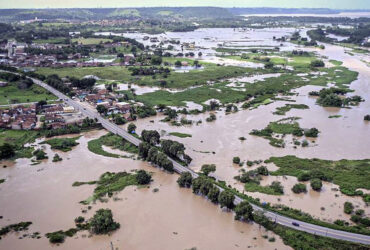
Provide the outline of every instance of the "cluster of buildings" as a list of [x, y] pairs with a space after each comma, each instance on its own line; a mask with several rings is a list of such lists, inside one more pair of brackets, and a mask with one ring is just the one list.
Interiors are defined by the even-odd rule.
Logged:
[[0, 109], [0, 127], [3, 128], [9, 128], [17, 130], [30, 130], [35, 128], [37, 123], [36, 107], [36, 103], [27, 107], [21, 105], [7, 109]]
[[73, 118], [76, 114], [74, 108], [70, 106], [66, 106], [61, 104], [56, 104], [39, 106], [35, 104], [32, 104], [28, 106], [19, 105], [4, 109], [0, 109], [0, 127], [3, 128], [18, 130], [28, 130], [39, 129], [42, 123], [44, 123], [46, 127], [54, 129], [66, 127], [65, 126], [70, 123], [78, 123], [78, 121], [82, 120], [82, 117], [78, 118], [79, 119]]
[[131, 120], [130, 113], [130, 111], [132, 107], [130, 103], [124, 102], [119, 101], [120, 97], [119, 94], [110, 93], [105, 89], [101, 89], [94, 93], [88, 93], [84, 91], [78, 91], [76, 92], [76, 96], [81, 100], [79, 101], [84, 101], [88, 103], [90, 105], [96, 108], [99, 104], [100, 105], [104, 106], [107, 110], [107, 115], [115, 115], [119, 114], [124, 118], [127, 120]]
[[[57, 68], [64, 67], [86, 67], [109, 66], [117, 66], [130, 65], [134, 61], [134, 57], [132, 54], [126, 55], [118, 62], [113, 62], [114, 60], [109, 61], [96, 59], [82, 56], [81, 53], [72, 53], [67, 55], [67, 58], [60, 59], [60, 55], [47, 53], [48, 54], [35, 54], [27, 53], [27, 48], [33, 48], [48, 51], [53, 50], [57, 51], [68, 45], [54, 44], [33, 44], [19, 43], [15, 41], [7, 41], [9, 42], [0, 44], [0, 48], [7, 53], [0, 53], [0, 64], [5, 64], [17, 67], [53, 67]], [[122, 41], [124, 42], [114, 42], [101, 44], [105, 48], [112, 48], [124, 46], [129, 46], [128, 42]], [[92, 53], [96, 48], [91, 48]], [[82, 45], [86, 47], [90, 45]], [[85, 58], [85, 60], [81, 59]]]
[[110, 19], [94, 20], [86, 22], [88, 24], [103, 26], [118, 26], [125, 25], [137, 22], [139, 19], [140, 18], [134, 19], [123, 19], [113, 18], [115, 19]]
[[67, 119], [68, 115], [71, 114], [75, 113], [75, 112], [74, 108], [70, 106], [66, 106], [61, 104], [56, 104], [58, 105], [44, 105], [42, 108], [41, 112], [44, 116], [43, 121], [47, 128], [48, 127], [54, 129], [62, 128], [66, 126], [67, 124], [71, 123], [75, 123], [76, 121], [72, 119]]

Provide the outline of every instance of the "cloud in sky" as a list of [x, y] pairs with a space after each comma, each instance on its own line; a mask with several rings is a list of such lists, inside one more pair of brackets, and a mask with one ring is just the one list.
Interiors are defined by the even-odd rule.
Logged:
[[0, 0], [0, 8], [85, 8], [108, 7], [144, 7], [167, 6], [209, 6], [232, 7], [269, 7], [292, 8], [321, 8], [344, 9], [370, 9], [369, 4], [369, 0], [185, 0], [134, 0], [62, 0], [10, 0], [12, 1], [4, 0]]

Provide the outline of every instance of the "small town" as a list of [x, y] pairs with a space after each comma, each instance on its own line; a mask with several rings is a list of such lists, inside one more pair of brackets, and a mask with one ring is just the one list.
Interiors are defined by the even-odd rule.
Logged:
[[143, 0], [132, 1], [112, 0], [75, 0], [71, 1], [41, 0], [0, 1], [0, 250], [58, 250], [237, 250], [241, 249], [284, 250], [370, 250], [370, 12], [368, 0], [336, 0], [330, 1], [308, 0], [209, 1]]

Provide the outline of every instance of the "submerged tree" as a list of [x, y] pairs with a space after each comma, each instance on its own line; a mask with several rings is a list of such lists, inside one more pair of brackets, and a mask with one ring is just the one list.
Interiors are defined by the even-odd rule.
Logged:
[[90, 222], [91, 229], [93, 233], [98, 234], [106, 234], [119, 228], [120, 224], [114, 221], [113, 218], [112, 211], [109, 209], [99, 209], [91, 219]]

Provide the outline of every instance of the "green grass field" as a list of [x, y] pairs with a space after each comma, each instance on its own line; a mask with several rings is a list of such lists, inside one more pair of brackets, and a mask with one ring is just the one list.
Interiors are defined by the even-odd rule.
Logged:
[[148, 105], [152, 106], [160, 104], [164, 104], [170, 106], [185, 106], [185, 101], [193, 101], [196, 103], [201, 104], [206, 101], [210, 99], [217, 99], [224, 103], [235, 102], [239, 100], [241, 101], [245, 99], [245, 93], [226, 87], [224, 83], [220, 83], [209, 86], [203, 86], [191, 89], [186, 90], [181, 92], [173, 93], [163, 90], [158, 91], [142, 95], [136, 96], [136, 100], [140, 101]]
[[91, 140], [88, 143], [88, 150], [96, 154], [108, 157], [117, 158], [126, 157], [117, 154], [111, 153], [104, 151], [103, 146], [102, 148], [103, 145], [111, 147], [115, 149], [119, 149], [125, 152], [132, 153], [134, 153], [133, 154], [138, 152], [138, 148], [133, 145], [130, 143], [122, 139], [120, 136], [109, 133], [97, 139]]
[[15, 130], [10, 130], [0, 129], [0, 145], [7, 143], [20, 147], [27, 143], [34, 142], [35, 140], [38, 136], [38, 132], [36, 131]]
[[78, 44], [89, 45], [96, 45], [102, 43], [108, 42], [112, 42], [112, 40], [111, 39], [101, 38], [74, 38], [70, 41], [73, 43], [74, 42], [78, 42]]
[[45, 75], [57, 74], [61, 77], [72, 76], [79, 78], [82, 78], [87, 75], [93, 75], [97, 76], [102, 79], [116, 80], [125, 81], [129, 81], [133, 79], [130, 74], [130, 73], [126, 67], [114, 66], [110, 67], [97, 67], [63, 68], [54, 69], [50, 68], [39, 68], [36, 72]]
[[51, 149], [56, 149], [60, 150], [64, 152], [67, 152], [72, 150], [72, 147], [76, 146], [80, 143], [75, 142], [81, 137], [79, 136], [71, 138], [55, 138], [42, 142], [42, 144], [49, 144], [51, 147]]
[[36, 131], [13, 130], [10, 130], [0, 129], [0, 145], [7, 143], [13, 145], [15, 148], [15, 156], [10, 159], [14, 160], [18, 158], [30, 158], [33, 156], [32, 153], [35, 149], [32, 147], [23, 147], [24, 144], [30, 143], [34, 142], [36, 138], [40, 137], [40, 134]]
[[303, 69], [308, 68], [312, 60], [313, 61], [317, 58], [311, 55], [307, 56], [296, 56], [290, 55], [288, 56], [284, 54], [279, 54], [275, 53], [264, 55], [256, 53], [248, 53], [249, 58], [247, 59], [241, 58], [241, 56], [237, 55], [227, 56], [223, 56], [223, 57], [236, 60], [249, 62], [260, 63], [264, 63], [260, 61], [253, 58], [258, 57], [262, 58], [266, 57], [270, 58], [270, 61], [275, 65], [285, 65], [294, 67], [296, 69]]
[[22, 90], [24, 89], [19, 89], [16, 85], [16, 83], [9, 83], [9, 85], [5, 87], [0, 87], [0, 105], [10, 104], [14, 103], [18, 103], [37, 102], [41, 100], [55, 100], [58, 98], [57, 97], [53, 95], [46, 90], [39, 86], [35, 84], [28, 89]]
[[256, 192], [263, 193], [271, 195], [282, 195], [282, 194], [277, 192], [272, 188], [269, 186], [262, 186], [256, 183], [252, 182], [248, 182], [244, 184], [245, 191], [250, 192]]
[[96, 184], [93, 195], [81, 202], [81, 203], [86, 205], [93, 201], [105, 197], [108, 193], [108, 197], [112, 196], [113, 192], [117, 192], [122, 190], [126, 187], [132, 185], [138, 185], [136, 175], [138, 174], [133, 174], [124, 172], [113, 173], [107, 172], [100, 176], [99, 180], [86, 182], [75, 182], [72, 186], [80, 186], [85, 184], [94, 185]]
[[122, 81], [128, 81], [136, 83], [140, 85], [159, 86], [161, 80], [165, 80], [167, 83], [166, 87], [171, 88], [185, 88], [193, 86], [202, 85], [206, 84], [209, 81], [219, 81], [226, 78], [230, 78], [239, 76], [256, 71], [255, 69], [230, 66], [223, 67], [212, 64], [204, 64], [204, 70], [193, 70], [185, 73], [173, 72], [166, 78], [159, 76], [155, 79], [150, 76], [145, 76], [137, 77], [131, 76], [131, 72], [125, 67], [116, 66], [104, 67], [95, 67], [73, 68], [62, 68], [58, 69], [44, 68], [38, 68], [37, 73], [46, 75], [57, 74], [61, 77], [72, 76], [81, 78], [87, 75], [95, 75], [102, 79]]
[[46, 40], [42, 39], [37, 39], [33, 41], [34, 43], [41, 44], [49, 43], [50, 44], [62, 44], [66, 43], [66, 38], [64, 37], [57, 37], [59, 38], [54, 38], [44, 39]]
[[217, 99], [223, 104], [228, 103], [242, 101], [246, 100], [248, 95], [252, 96], [259, 93], [287, 93], [292, 89], [307, 85], [313, 85], [326, 86], [328, 82], [334, 82], [339, 87], [348, 87], [349, 84], [357, 78], [358, 73], [343, 67], [334, 67], [332, 68], [323, 68], [319, 70], [322, 72], [326, 72], [328, 74], [319, 76], [313, 75], [305, 76], [309, 80], [308, 82], [302, 81], [302, 77], [298, 76], [296, 72], [282, 74], [281, 76], [274, 78], [270, 78], [250, 84], [244, 84], [244, 90], [240, 91], [226, 86], [226, 83], [217, 83], [212, 85], [208, 85], [190, 89], [181, 92], [173, 93], [162, 90], [134, 97], [139, 101], [151, 106], [162, 104], [173, 106], [184, 106], [186, 101], [191, 101], [200, 104], [212, 98]]
[[88, 147], [89, 151], [90, 151], [96, 154], [108, 157], [116, 158], [120, 158], [120, 156], [119, 155], [110, 153], [103, 150], [102, 145], [103, 145], [99, 139], [95, 139], [88, 142]]
[[193, 137], [191, 136], [193, 135], [189, 134], [176, 132], [172, 132], [168, 134], [174, 136], [181, 138]]
[[276, 108], [276, 111], [272, 114], [281, 115], [285, 115], [286, 113], [287, 112], [291, 110], [292, 109], [309, 109], [309, 106], [308, 106], [304, 104], [285, 104], [285, 106], [279, 107]]
[[111, 17], [140, 17], [141, 15], [139, 11], [135, 9], [117, 9], [115, 10], [108, 15]]

